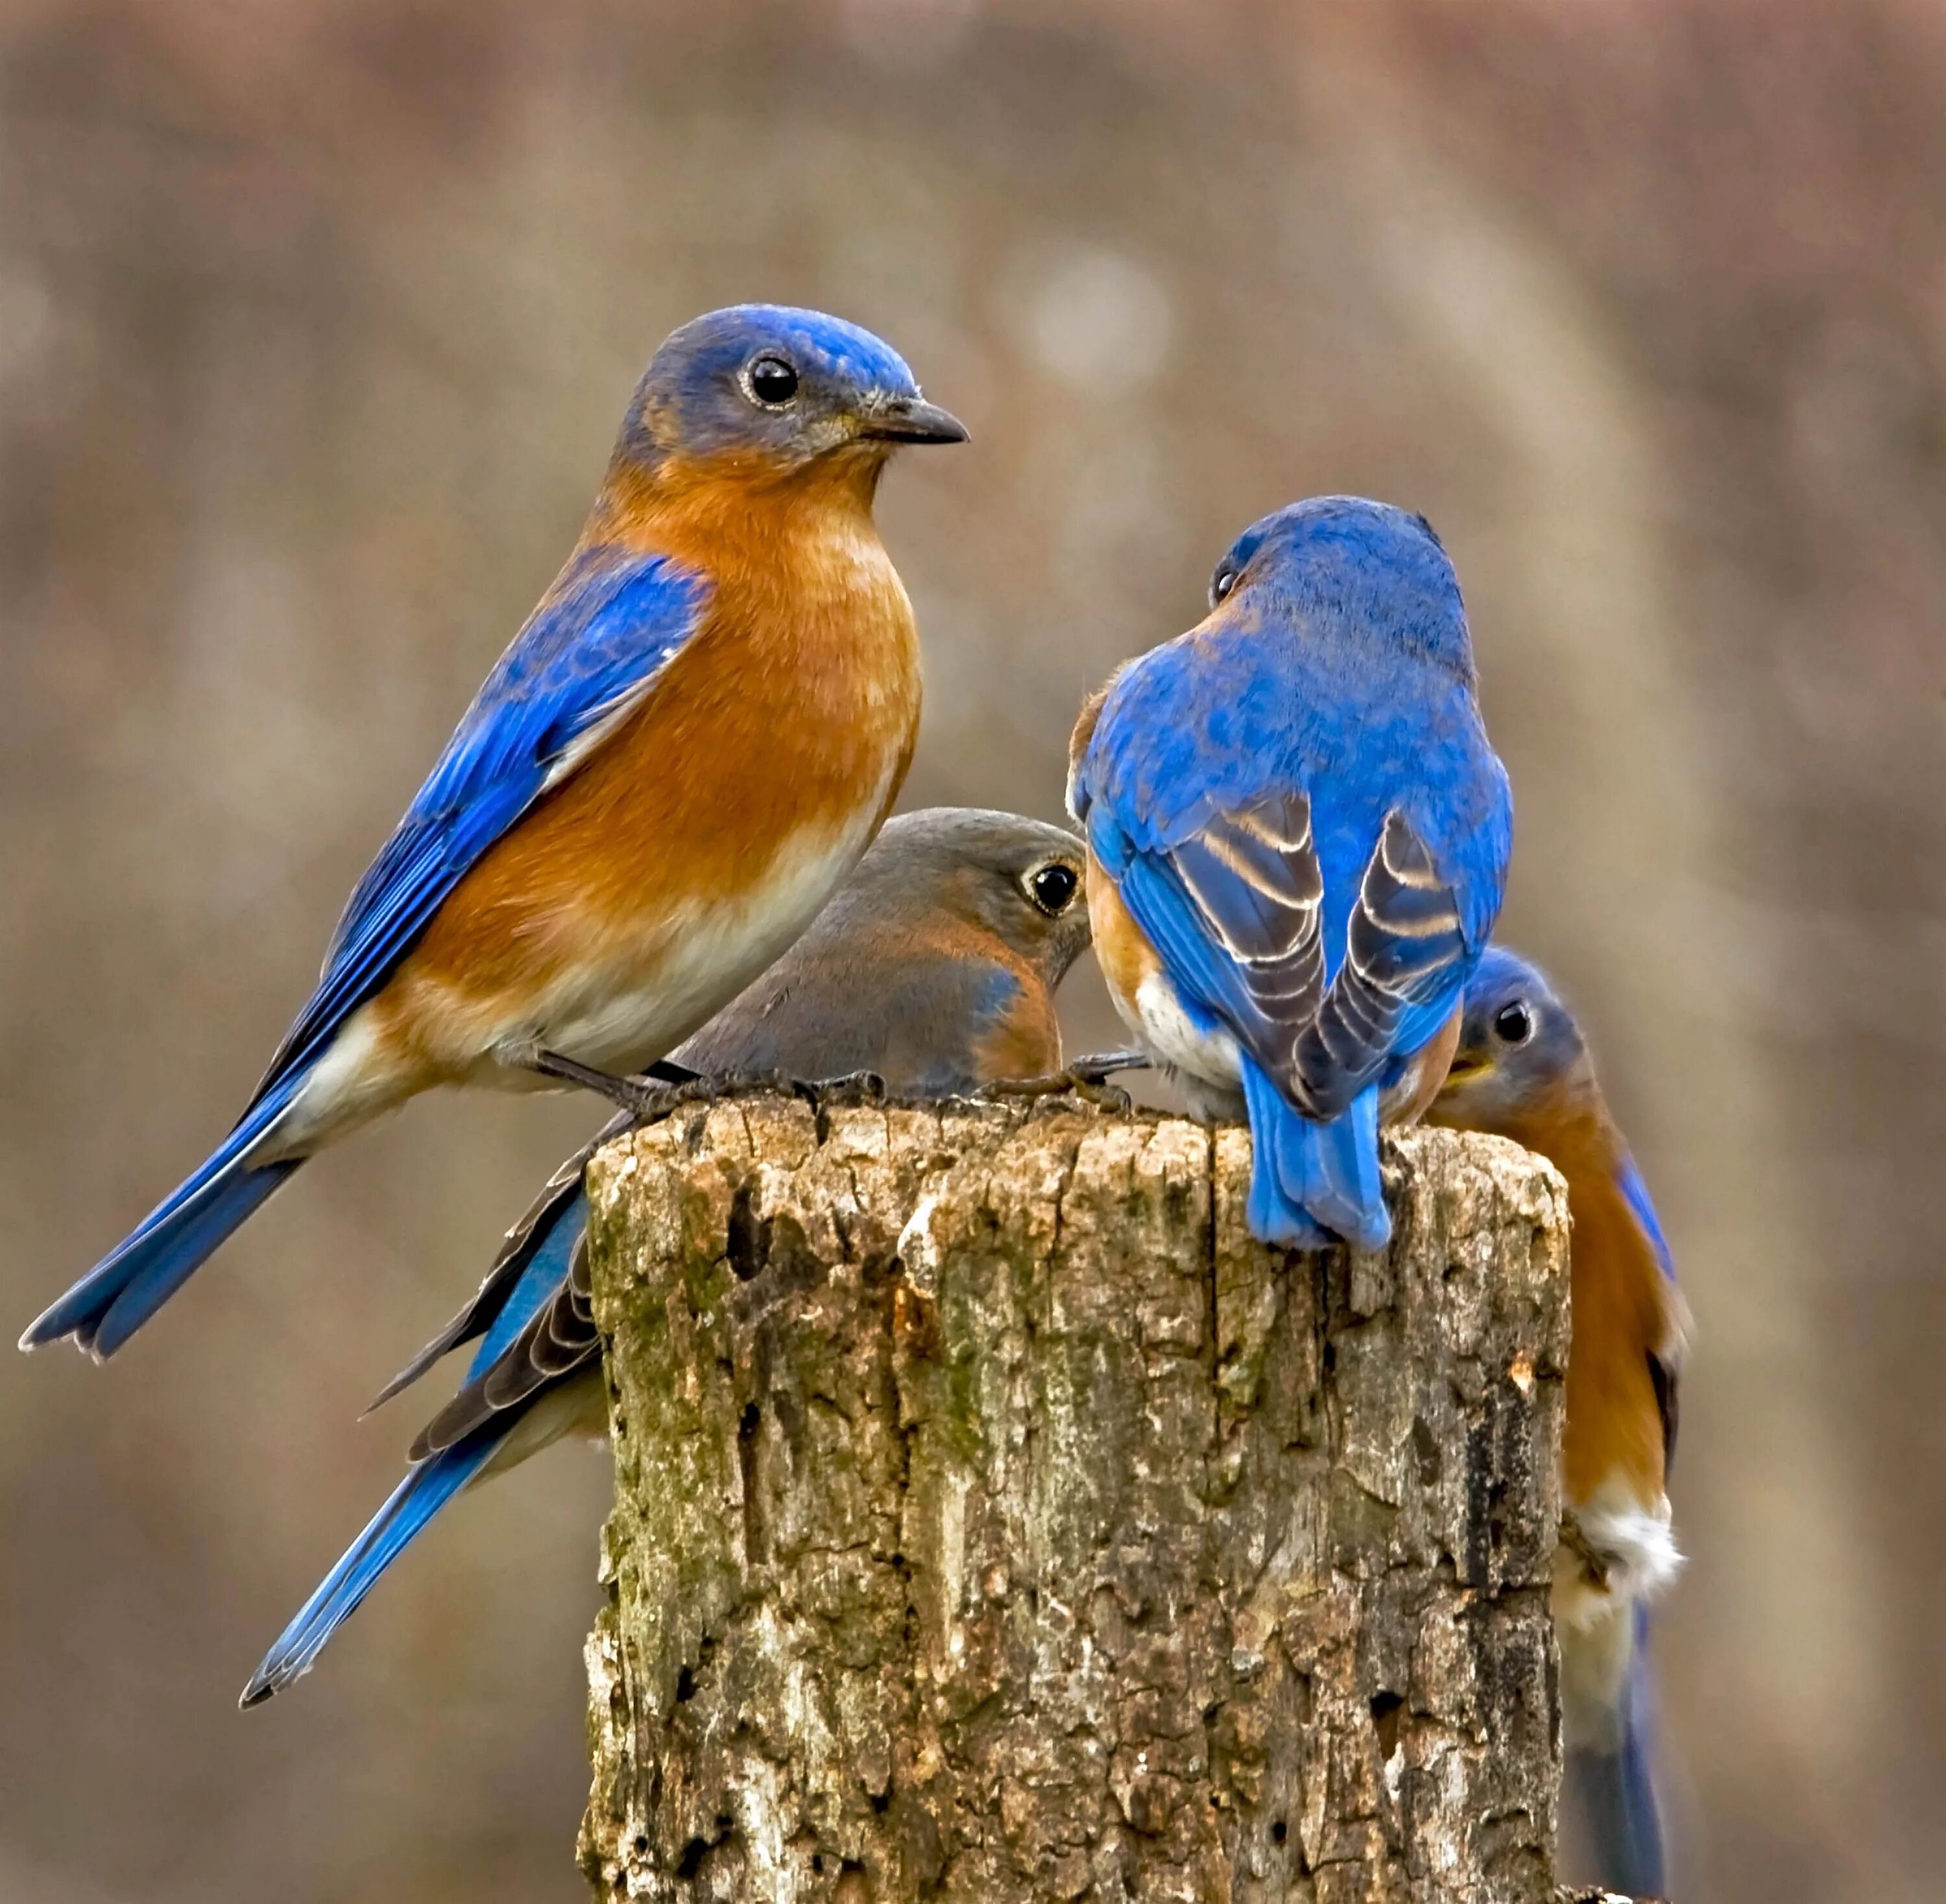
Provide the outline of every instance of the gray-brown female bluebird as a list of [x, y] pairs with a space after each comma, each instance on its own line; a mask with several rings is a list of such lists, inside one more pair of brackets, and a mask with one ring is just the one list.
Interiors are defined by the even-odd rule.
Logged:
[[[1058, 1071], [1062, 1056], [1052, 993], [1089, 939], [1080, 840], [1060, 828], [1004, 813], [947, 808], [891, 820], [846, 886], [787, 954], [677, 1054], [684, 1065], [710, 1075], [774, 1071], [809, 1080], [873, 1071], [898, 1096], [945, 1096]], [[460, 1488], [511, 1467], [566, 1433], [604, 1434], [606, 1407], [587, 1281], [582, 1172], [592, 1150], [628, 1126], [626, 1113], [561, 1167], [510, 1239], [476, 1298], [385, 1392], [394, 1394], [453, 1347], [484, 1334], [462, 1389], [414, 1442], [412, 1470], [279, 1639], [246, 1689], [246, 1705], [267, 1698], [301, 1676], [383, 1572]]]

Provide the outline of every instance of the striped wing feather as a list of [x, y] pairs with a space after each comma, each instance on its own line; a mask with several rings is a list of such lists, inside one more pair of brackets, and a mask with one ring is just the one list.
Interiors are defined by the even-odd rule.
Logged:
[[1389, 813], [1348, 923], [1345, 957], [1315, 1014], [1296, 1042], [1295, 1071], [1299, 1101], [1310, 1115], [1327, 1120], [1340, 1114], [1379, 1074], [1399, 1046], [1401, 1025], [1414, 1009], [1432, 1005], [1456, 987], [1467, 948], [1457, 895], [1438, 873], [1430, 851], [1402, 813]]
[[1219, 815], [1195, 836], [1172, 848], [1169, 858], [1179, 882], [1212, 937], [1232, 960], [1258, 1024], [1250, 1028], [1252, 1046], [1267, 1052], [1289, 1052], [1301, 1028], [1313, 1019], [1323, 996], [1324, 966], [1321, 932], [1322, 876], [1315, 848], [1308, 800], [1300, 793], [1289, 793], [1239, 811]]

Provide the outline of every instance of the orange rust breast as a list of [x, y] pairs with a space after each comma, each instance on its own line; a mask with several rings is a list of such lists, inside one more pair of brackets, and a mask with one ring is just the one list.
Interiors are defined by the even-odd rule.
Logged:
[[698, 910], [758, 893], [782, 859], [854, 833], [861, 852], [894, 800], [916, 739], [921, 696], [916, 633], [909, 600], [871, 522], [869, 490], [825, 479], [769, 487], [703, 470], [653, 496], [607, 496], [590, 527], [606, 540], [669, 554], [709, 576], [712, 589], [701, 627], [668, 665], [640, 709], [486, 852], [454, 891], [387, 990], [401, 998], [422, 984], [476, 998], [541, 990], [576, 960], [616, 961], [640, 971]]
[[[976, 1084], [1050, 1074], [1061, 1068], [1061, 1038], [1052, 997], [1039, 970], [999, 935], [953, 903], [941, 902], [915, 916], [884, 922], [860, 934], [846, 948], [852, 973], [870, 972], [881, 998], [924, 997], [930, 1007], [911, 1013], [937, 1048], [925, 1051], [916, 1069], [934, 1070], [941, 1049], [962, 1050]], [[1013, 981], [1013, 991], [996, 1016], [984, 1018], [993, 981], [1003, 974]], [[971, 877], [962, 877], [962, 890], [975, 885]]]
[[1138, 1025], [1137, 996], [1142, 982], [1160, 967], [1158, 955], [1129, 911], [1115, 883], [1089, 851], [1086, 864], [1086, 886], [1093, 943], [1104, 978], [1126, 1021]]
[[1620, 1146], [1605, 1114], [1577, 1108], [1562, 1115], [1540, 1113], [1529, 1127], [1508, 1127], [1506, 1134], [1554, 1162], [1568, 1183], [1571, 1225], [1571, 1337], [1567, 1374], [1563, 1451], [1563, 1492], [1571, 1507], [1587, 1503], [1610, 1476], [1621, 1475], [1639, 1501], [1651, 1504], [1663, 1495], [1665, 1482], [1663, 1429], [1650, 1358], [1666, 1346], [1673, 1331], [1673, 1297], [1661, 1267], [1616, 1180]]
[[1571, 1504], [1587, 1501], [1611, 1473], [1626, 1476], [1638, 1499], [1651, 1504], [1663, 1494], [1665, 1479], [1662, 1423], [1650, 1361], [1667, 1339], [1669, 1327], [1664, 1278], [1620, 1192], [1611, 1181], [1577, 1184], [1571, 1179], [1572, 1334], [1567, 1380], [1567, 1415], [1563, 1445], [1563, 1488]]

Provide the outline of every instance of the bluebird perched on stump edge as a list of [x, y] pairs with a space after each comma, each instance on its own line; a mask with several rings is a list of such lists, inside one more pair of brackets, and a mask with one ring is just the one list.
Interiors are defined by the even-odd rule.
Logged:
[[1070, 746], [1070, 807], [1087, 833], [1089, 896], [1098, 957], [1123, 1018], [1206, 1116], [1247, 1116], [1255, 1150], [1247, 1220], [1262, 1241], [1312, 1248], [1338, 1238], [1372, 1250], [1388, 1240], [1376, 1139], [1380, 1123], [1415, 1117], [1438, 1088], [1457, 1029], [1460, 994], [1500, 909], [1511, 842], [1510, 791], [1481, 721], [1470, 635], [1453, 565], [1423, 518], [1358, 497], [1321, 497], [1283, 508], [1246, 530], [1215, 570], [1208, 616], [1194, 629], [1127, 664], [1084, 706]]
[[911, 604], [873, 525], [873, 499], [886, 459], [901, 444], [962, 441], [962, 426], [923, 397], [904, 362], [884, 342], [857, 326], [813, 311], [743, 305], [697, 318], [664, 342], [633, 395], [594, 509], [567, 563], [490, 675], [400, 824], [351, 898], [313, 992], [236, 1125], [208, 1160], [23, 1335], [23, 1348], [71, 1337], [99, 1358], [113, 1354], [307, 1158], [434, 1085], [545, 1086], [551, 1056], [604, 1071], [638, 1070], [670, 1051], [771, 962], [808, 924], [868, 846], [899, 790], [916, 737], [922, 694]]

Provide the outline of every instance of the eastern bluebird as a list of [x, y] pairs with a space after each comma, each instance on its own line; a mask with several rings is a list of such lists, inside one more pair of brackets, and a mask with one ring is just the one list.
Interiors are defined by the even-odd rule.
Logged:
[[657, 352], [629, 405], [601, 492], [569, 561], [490, 675], [400, 824], [351, 896], [314, 991], [230, 1136], [124, 1242], [26, 1330], [25, 1348], [71, 1336], [99, 1358], [113, 1354], [308, 1156], [426, 1088], [448, 1083], [547, 1088], [537, 1069], [554, 1055], [605, 1071], [638, 1069], [662, 1056], [761, 972], [805, 929], [864, 851], [898, 792], [917, 731], [921, 688], [912, 609], [873, 523], [873, 498], [886, 459], [899, 444], [963, 440], [958, 421], [923, 398], [906, 364], [885, 342], [851, 324], [811, 311], [747, 305], [706, 315], [675, 332]]
[[[829, 1078], [869, 1069], [900, 1096], [944, 1096], [1058, 1071], [1061, 1044], [1052, 994], [1090, 935], [1082, 893], [1083, 842], [1063, 829], [1000, 812], [937, 808], [891, 820], [846, 886], [783, 958], [678, 1052], [682, 1063], [708, 1075], [777, 1070], [800, 1079]], [[274, 1645], [242, 1695], [246, 1706], [266, 1698], [301, 1676], [384, 1572], [461, 1487], [505, 1470], [564, 1435], [604, 1436], [607, 1419], [582, 1242], [587, 1218], [582, 1173], [593, 1150], [629, 1127], [626, 1113], [561, 1167], [510, 1238], [477, 1297], [379, 1397], [385, 1400], [453, 1348], [484, 1334], [462, 1389], [413, 1443], [412, 1470]]]
[[1378, 1125], [1416, 1117], [1444, 1076], [1463, 983], [1484, 945], [1500, 904], [1511, 842], [1510, 793], [1478, 712], [1471, 640], [1455, 573], [1424, 519], [1360, 498], [1326, 497], [1288, 506], [1248, 529], [1215, 570], [1208, 617], [1189, 632], [1126, 665], [1083, 709], [1072, 742], [1069, 804], [1087, 833], [1089, 897], [1098, 955], [1121, 1016], [1207, 1116], [1248, 1115], [1255, 1149], [1247, 1220], [1261, 1240], [1315, 1247], [1336, 1236], [1375, 1249], [1390, 1235], [1378, 1164]]
[[1563, 1726], [1571, 1800], [1581, 1810], [1604, 1884], [1633, 1895], [1663, 1893], [1666, 1864], [1653, 1778], [1645, 1606], [1679, 1566], [1664, 1482], [1676, 1438], [1677, 1381], [1686, 1324], [1669, 1249], [1645, 1185], [1608, 1109], [1579, 1026], [1539, 971], [1500, 945], [1488, 949], [1467, 985], [1461, 1034], [1445, 1086], [1426, 1114], [1432, 1122], [1501, 1134], [1549, 1158], [1567, 1180], [1573, 1229], [1571, 1270], [1572, 1327], [1562, 1456], [1565, 1537], [1557, 1553], [1552, 1602], [1562, 1667]]

